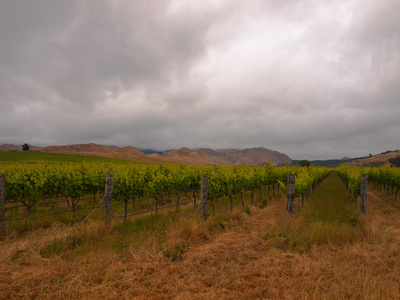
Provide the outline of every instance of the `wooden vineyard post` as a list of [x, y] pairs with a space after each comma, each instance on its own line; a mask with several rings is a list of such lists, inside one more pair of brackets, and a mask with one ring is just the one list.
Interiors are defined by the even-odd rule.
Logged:
[[105, 188], [104, 203], [104, 222], [107, 226], [111, 225], [111, 217], [112, 201], [113, 181], [113, 173], [107, 173], [106, 176]]
[[5, 237], [6, 233], [5, 220], [5, 174], [0, 174], [0, 238]]
[[360, 209], [362, 213], [367, 214], [366, 205], [367, 207], [367, 174], [362, 174], [361, 176], [361, 180], [360, 199]]
[[201, 187], [201, 198], [200, 202], [201, 212], [202, 215], [204, 220], [207, 220], [207, 206], [208, 188], [208, 175], [204, 174], [203, 176], [202, 174]]
[[287, 213], [293, 213], [294, 211], [294, 203], [295, 185], [295, 174], [288, 174], [287, 189]]

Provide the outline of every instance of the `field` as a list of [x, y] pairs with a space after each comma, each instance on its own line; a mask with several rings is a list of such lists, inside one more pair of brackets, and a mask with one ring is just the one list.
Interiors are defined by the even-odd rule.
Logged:
[[106, 227], [102, 223], [91, 221], [75, 230], [69, 226], [57, 223], [50, 227], [12, 235], [0, 242], [0, 292], [3, 298], [56, 298], [169, 299], [328, 299], [400, 299], [400, 207], [392, 198], [379, 193], [370, 186], [368, 194], [368, 218], [359, 214], [359, 206], [354, 204], [354, 198], [346, 191], [337, 174], [332, 173], [301, 209], [298, 205], [293, 217], [286, 217], [286, 195], [269, 197], [264, 201], [213, 217], [204, 222], [189, 210], [174, 211], [167, 214], [151, 215]]
[[0, 164], [11, 163], [19, 163], [17, 162], [31, 163], [40, 161], [45, 162], [70, 163], [81, 163], [85, 162], [92, 163], [111, 163], [111, 162], [124, 164], [129, 163], [134, 163], [136, 162], [120, 159], [106, 158], [97, 156], [83, 155], [62, 154], [56, 153], [50, 153], [30, 151], [26, 152], [20, 151], [0, 151]]

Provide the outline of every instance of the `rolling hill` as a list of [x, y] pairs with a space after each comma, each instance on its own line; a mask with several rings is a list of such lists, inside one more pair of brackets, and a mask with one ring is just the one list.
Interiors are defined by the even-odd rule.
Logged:
[[374, 155], [367, 157], [362, 158], [354, 159], [348, 162], [349, 164], [353, 164], [359, 166], [378, 166], [382, 165], [387, 164], [389, 159], [394, 158], [400, 155], [400, 153], [397, 149], [397, 151], [387, 151], [380, 154]]
[[[341, 159], [319, 160], [314, 160], [310, 161], [312, 165], [333, 168], [339, 167], [342, 164], [346, 164], [360, 166], [381, 166], [387, 164], [389, 159], [400, 155], [399, 149], [394, 151], [388, 151], [375, 155], [371, 155], [363, 157], [359, 157], [353, 158], [345, 157]], [[299, 160], [292, 160], [291, 165], [299, 165]]]
[[181, 163], [200, 164], [206, 164], [223, 163], [223, 161], [209, 155], [197, 152], [185, 147], [175, 150], [159, 155], [159, 158], [166, 161]]
[[50, 146], [39, 149], [39, 151], [44, 152], [49, 152], [66, 153], [73, 152], [74, 154], [79, 153], [105, 154], [120, 154], [128, 156], [144, 156], [145, 154], [141, 151], [131, 146], [123, 147], [112, 147], [99, 145], [92, 143], [87, 144], [79, 144], [60, 146]]
[[208, 155], [224, 163], [233, 164], [254, 164], [265, 163], [269, 162], [273, 165], [283, 164], [290, 164], [291, 160], [286, 154], [260, 147], [256, 148], [247, 148], [243, 150], [231, 149], [222, 149], [214, 150], [207, 148], [203, 148], [195, 149], [193, 150], [199, 153]]
[[44, 152], [52, 153], [75, 154], [104, 157], [118, 159], [122, 159], [138, 161], [143, 162], [157, 162], [152, 158], [147, 156], [141, 151], [136, 148], [131, 146], [121, 147], [113, 147], [100, 145], [92, 143], [87, 144], [77, 144], [58, 146], [48, 146], [40, 149], [37, 151]]
[[[22, 151], [22, 145], [5, 144], [1, 144], [0, 146], [0, 150], [11, 151]], [[41, 147], [34, 146], [30, 146], [30, 151], [37, 151], [41, 149]]]
[[[75, 154], [123, 159], [145, 162], [168, 162], [177, 163], [200, 164], [214, 164], [218, 163], [225, 164], [257, 164], [269, 162], [274, 165], [281, 164], [289, 164], [292, 160], [285, 154], [264, 148], [248, 148], [243, 150], [233, 149], [221, 149], [215, 150], [207, 148], [201, 148], [192, 150], [185, 147], [160, 154], [154, 153], [150, 154], [146, 154], [136, 148], [131, 146], [123, 147], [112, 147], [91, 143], [87, 144], [77, 144], [40, 147], [31, 147], [30, 151], [34, 151], [51, 153]], [[2, 144], [0, 149], [9, 150], [21, 150], [21, 146]]]

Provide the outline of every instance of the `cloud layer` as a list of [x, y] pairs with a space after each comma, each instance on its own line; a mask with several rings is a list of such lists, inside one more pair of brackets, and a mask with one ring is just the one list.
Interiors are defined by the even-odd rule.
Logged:
[[0, 3], [0, 134], [1, 142], [43, 145], [96, 142], [100, 144], [164, 149], [185, 147], [238, 148], [260, 146], [284, 152], [293, 158], [315, 159], [362, 155], [400, 148], [400, 2], [396, 0], [368, 1], [355, 0], [347, 1], [244, 1], [236, 0], [208, 1], [48, 0], [27, 1], [5, 0]]

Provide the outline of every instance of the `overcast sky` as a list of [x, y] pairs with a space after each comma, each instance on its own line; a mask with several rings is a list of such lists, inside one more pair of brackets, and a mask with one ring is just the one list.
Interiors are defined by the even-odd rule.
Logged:
[[264, 147], [285, 153], [294, 159], [322, 159], [361, 156], [400, 148], [400, 0], [394, 0], [285, 0], [212, 0], [205, 1], [109, 0], [0, 0], [0, 143], [28, 144], [41, 146], [85, 143], [163, 149], [187, 147], [231, 148]]

